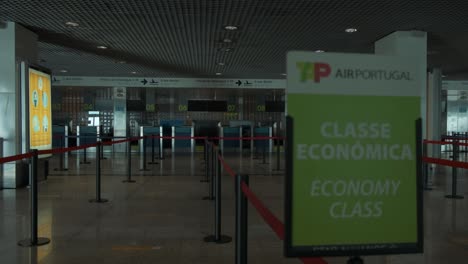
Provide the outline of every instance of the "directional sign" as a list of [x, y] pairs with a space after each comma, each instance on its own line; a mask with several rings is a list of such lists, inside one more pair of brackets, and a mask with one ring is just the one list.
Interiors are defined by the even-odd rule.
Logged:
[[213, 79], [191, 78], [168, 78], [146, 77], [139, 78], [135, 77], [91, 77], [69, 76], [54, 76], [52, 82], [52, 86], [82, 86], [105, 87], [150, 87], [173, 88], [233, 88], [246, 87], [256, 89], [285, 89], [286, 85], [286, 81], [281, 79], [250, 79], [242, 81], [238, 79]]

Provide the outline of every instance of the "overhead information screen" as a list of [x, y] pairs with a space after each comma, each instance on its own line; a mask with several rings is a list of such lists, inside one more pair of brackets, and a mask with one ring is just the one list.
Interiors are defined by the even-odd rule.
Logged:
[[30, 149], [34, 149], [43, 150], [52, 148], [52, 129], [51, 106], [51, 78], [50, 74], [29, 67], [29, 127]]
[[213, 112], [227, 112], [227, 101], [215, 100], [188, 100], [188, 111], [194, 111]]

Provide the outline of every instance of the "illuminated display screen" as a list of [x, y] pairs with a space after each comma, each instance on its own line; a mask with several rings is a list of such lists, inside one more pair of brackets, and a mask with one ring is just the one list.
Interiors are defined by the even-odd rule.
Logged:
[[37, 150], [51, 149], [52, 145], [52, 129], [51, 106], [51, 78], [49, 74], [30, 68], [29, 71], [29, 121], [30, 149], [39, 149]]

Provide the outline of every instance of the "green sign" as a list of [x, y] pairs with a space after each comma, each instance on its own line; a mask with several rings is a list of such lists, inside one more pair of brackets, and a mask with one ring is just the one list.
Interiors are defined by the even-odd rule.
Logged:
[[[382, 254], [420, 252], [422, 236], [420, 222], [421, 206], [420, 191], [418, 187], [417, 167], [418, 161], [416, 120], [420, 117], [420, 98], [415, 92], [392, 96], [380, 89], [378, 81], [368, 85], [363, 81], [356, 83], [343, 84], [331, 80], [326, 84], [320, 85], [321, 79], [337, 77], [333, 73], [340, 70], [339, 64], [327, 63], [327, 59], [321, 59], [320, 63], [296, 64], [292, 76], [296, 80], [288, 81], [287, 112], [289, 116], [288, 121], [287, 184], [286, 236], [285, 247], [287, 256], [322, 256]], [[361, 90], [357, 95], [349, 91], [355, 85], [359, 85]], [[334, 89], [332, 94], [328, 93], [328, 86], [342, 86]], [[382, 81], [382, 87], [391, 86], [391, 82]], [[368, 62], [365, 69], [372, 68], [372, 63]], [[339, 93], [340, 88], [345, 88], [344, 94]], [[303, 72], [311, 67], [311, 73]], [[298, 56], [302, 61], [306, 56]], [[376, 67], [383, 71], [384, 67]]]

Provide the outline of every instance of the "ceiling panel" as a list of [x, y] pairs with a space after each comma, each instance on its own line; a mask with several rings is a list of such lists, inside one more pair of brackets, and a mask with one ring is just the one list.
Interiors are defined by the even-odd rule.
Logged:
[[[468, 1], [388, 0], [227, 0], [162, 0], [158, 1], [150, 0], [42, 0], [1, 0], [0, 5], [0, 20], [17, 22], [38, 33], [40, 42], [39, 55], [43, 64], [53, 70], [57, 75], [128, 76], [135, 70], [138, 75], [173, 76], [192, 76], [215, 77], [215, 72], [221, 72], [225, 78], [285, 78], [280, 74], [285, 72], [285, 55], [288, 50], [323, 50], [333, 52], [373, 52], [373, 42], [397, 30], [421, 30], [429, 32], [429, 66], [440, 66], [449, 77], [465, 76], [468, 71], [468, 50]], [[233, 32], [224, 30], [224, 25], [236, 25], [240, 29]], [[351, 34], [343, 32], [348, 27], [358, 27], [358, 32]], [[79, 23], [78, 27], [65, 26], [67, 20]], [[96, 49], [98, 45], [109, 46], [107, 50]], [[67, 69], [68, 73], [61, 73], [60, 69]], [[223, 39], [231, 39], [229, 44]], [[116, 61], [126, 61], [124, 65]], [[221, 67], [218, 62], [225, 62]]]

